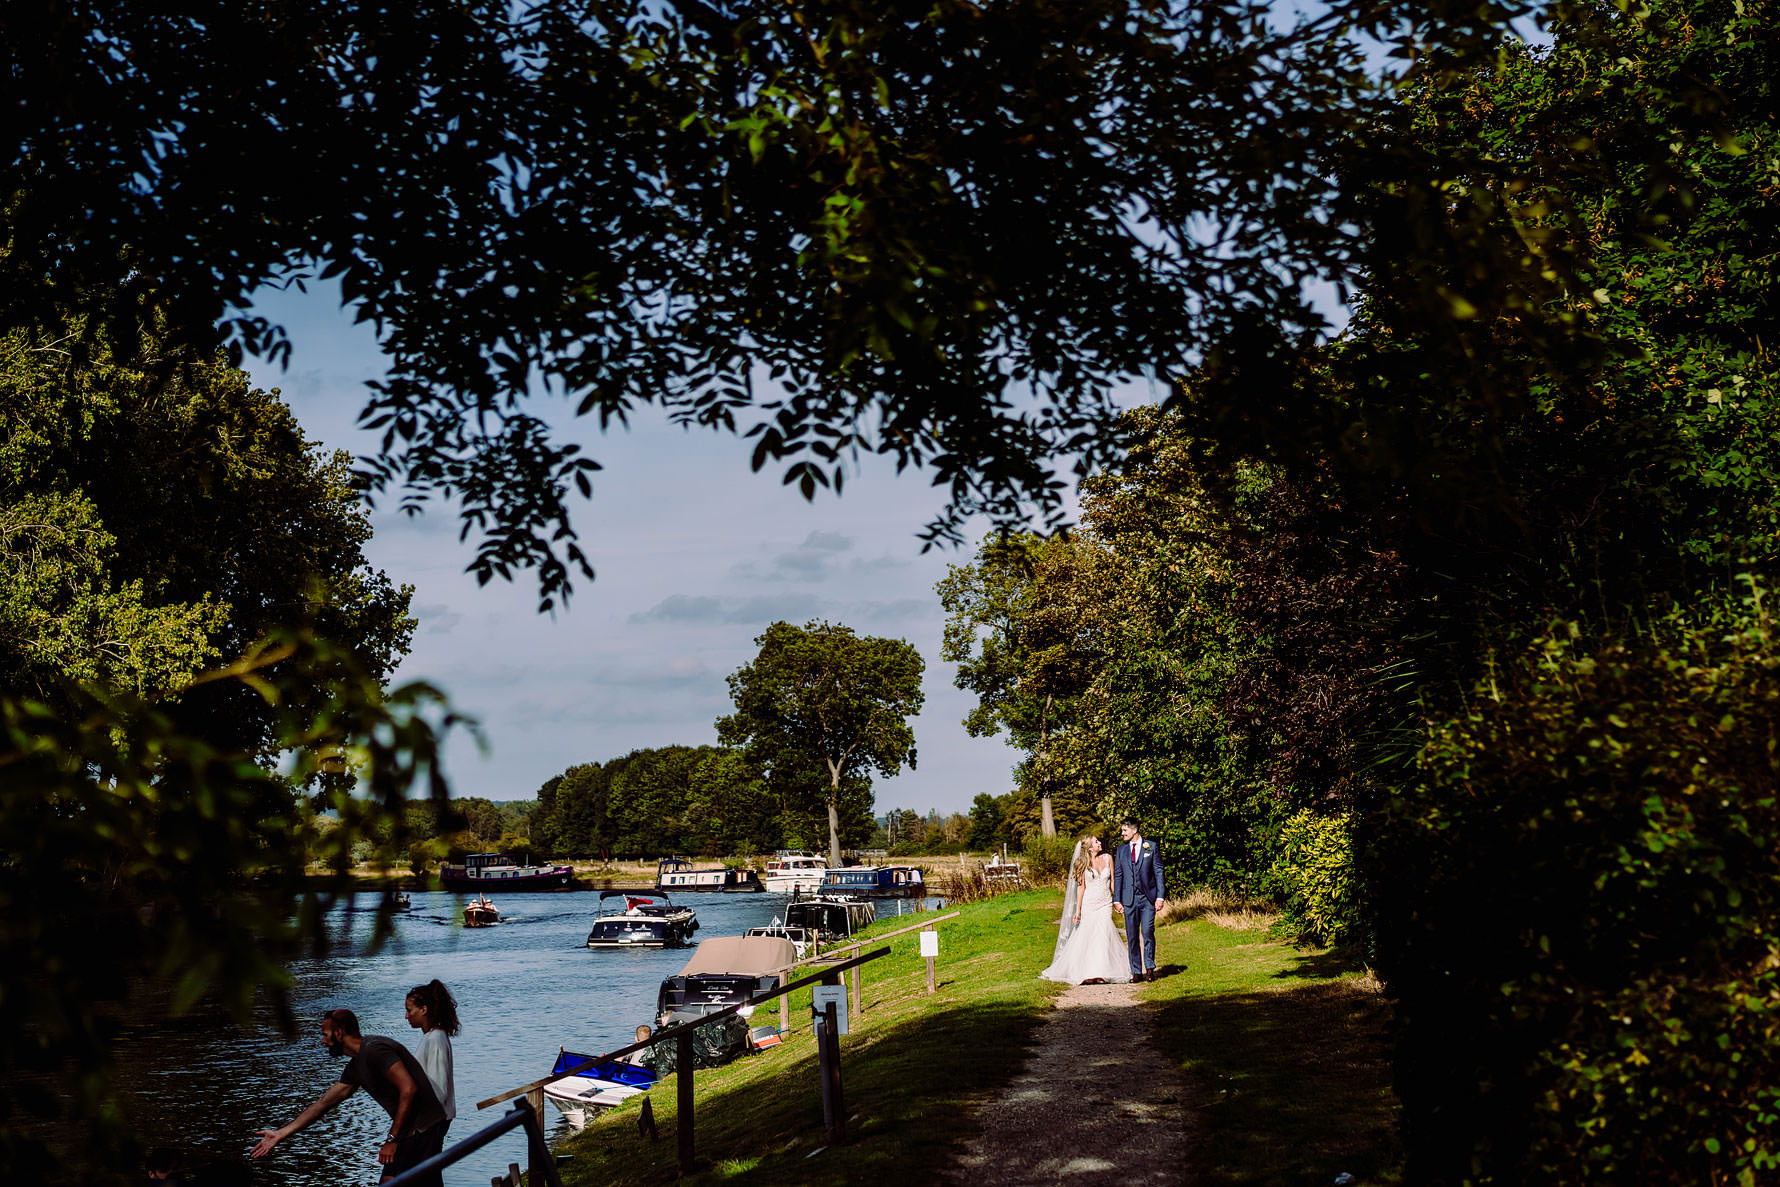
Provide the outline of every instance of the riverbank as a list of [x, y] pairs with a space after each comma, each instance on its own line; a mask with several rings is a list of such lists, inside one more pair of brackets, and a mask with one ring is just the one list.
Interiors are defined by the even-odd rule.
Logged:
[[[890, 939], [891, 955], [864, 967], [866, 1018], [841, 1043], [849, 1141], [826, 1149], [806, 990], [792, 996], [792, 1035], [779, 1048], [696, 1076], [697, 1182], [849, 1183], [876, 1175], [925, 1182], [944, 1178], [982, 1127], [984, 1111], [1019, 1076], [1062, 987], [1038, 981], [1035, 973], [1050, 961], [1061, 898], [1056, 891], [1029, 891], [965, 905], [959, 919], [942, 924], [937, 994], [927, 995], [915, 935]], [[1156, 1044], [1187, 1076], [1187, 1165], [1180, 1174], [1202, 1184], [1328, 1182], [1344, 1170], [1369, 1183], [1396, 1183], [1397, 1152], [1383, 1030], [1384, 1008], [1371, 982], [1335, 955], [1266, 939], [1266, 917], [1220, 913], [1209, 899], [1157, 930], [1162, 980], [1130, 990], [1140, 1008], [1154, 1011]], [[638, 1103], [630, 1103], [560, 1144], [566, 1186], [664, 1183], [675, 1178], [675, 1092], [650, 1093], [661, 1141], [650, 1142], [637, 1131]]]
[[[641, 889], [654, 887], [658, 864], [654, 861], [603, 862], [587, 860], [568, 860], [574, 871], [574, 890]], [[359, 863], [348, 874], [350, 889], [357, 891], [377, 891], [386, 889], [419, 890], [441, 889], [436, 873], [419, 878], [410, 870]], [[949, 855], [945, 856], [923, 856], [892, 859], [891, 864], [916, 866], [923, 870], [923, 877], [931, 881], [939, 874], [957, 872], [980, 865], [986, 855]], [[310, 867], [306, 878], [316, 888], [331, 884], [334, 874], [324, 866], [318, 864]], [[725, 864], [724, 858], [695, 859], [698, 866]]]

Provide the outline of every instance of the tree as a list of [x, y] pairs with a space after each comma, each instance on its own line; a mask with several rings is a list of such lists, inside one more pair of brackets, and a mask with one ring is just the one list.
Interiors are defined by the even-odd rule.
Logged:
[[[210, 662], [238, 658], [268, 633], [305, 623], [355, 652], [365, 670], [382, 679], [406, 651], [415, 623], [407, 614], [411, 589], [398, 589], [366, 564], [362, 549], [371, 532], [365, 510], [352, 489], [347, 454], [326, 454], [310, 444], [277, 394], [250, 388], [245, 375], [216, 357], [180, 349], [157, 334], [123, 345], [102, 337], [74, 350], [81, 329], [70, 325], [52, 336], [17, 328], [0, 334], [0, 412], [10, 429], [0, 446], [0, 681], [45, 703], [60, 703], [65, 680], [163, 698], [179, 721], [263, 758], [271, 758], [273, 708], [236, 684], [191, 681]], [[306, 693], [305, 710], [319, 713], [331, 693], [324, 683]]]
[[[43, 1120], [63, 1110], [92, 1124], [95, 1142], [62, 1158], [117, 1161], [130, 1133], [107, 1089], [109, 1003], [149, 982], [174, 1014], [212, 993], [244, 1021], [262, 989], [286, 1019], [281, 958], [319, 936], [319, 900], [303, 880], [312, 854], [343, 874], [357, 846], [403, 855], [421, 833], [402, 808], [415, 780], [442, 807], [435, 730], [453, 723], [437, 694], [421, 685], [386, 694], [382, 684], [409, 641], [408, 595], [365, 565], [366, 514], [351, 491], [345, 460], [310, 448], [282, 403], [212, 356], [181, 349], [155, 333], [127, 346], [68, 327], [51, 335], [15, 327], [0, 337], [0, 621], [0, 893], [22, 922], [0, 936], [0, 992], [23, 1024], [0, 1048], [0, 1176], [44, 1178]], [[322, 829], [314, 808], [337, 812], [337, 827]], [[370, 798], [348, 795], [363, 774]]]
[[1070, 783], [1055, 759], [1054, 739], [1067, 733], [1074, 720], [1077, 700], [1089, 685], [1097, 665], [1093, 607], [1105, 594], [1095, 580], [1099, 556], [1092, 543], [1079, 537], [1048, 539], [1027, 534], [986, 539], [974, 565], [952, 566], [937, 588], [947, 614], [941, 657], [958, 665], [954, 684], [978, 695], [978, 704], [963, 721], [971, 736], [991, 736], [1006, 728], [1010, 744], [1028, 752], [1017, 773], [1040, 801], [1041, 833], [1047, 837], [1056, 835], [1053, 793]]
[[595, 468], [524, 409], [538, 379], [567, 391], [604, 425], [653, 403], [683, 421], [752, 435], [756, 467], [778, 461], [807, 493], [839, 481], [853, 449], [931, 467], [954, 501], [930, 532], [955, 537], [962, 516], [978, 509], [1005, 523], [1062, 514], [1055, 455], [1111, 455], [1109, 383], [1219, 347], [1238, 352], [1257, 310], [1291, 334], [1323, 323], [1302, 292], [1306, 275], [1341, 271], [1358, 238], [1335, 212], [1346, 155], [1381, 151], [1351, 132], [1387, 104], [1349, 31], [1406, 28], [1424, 50], [1466, 44], [1525, 5], [1426, 19], [1420, 7], [1354, 0], [1292, 25], [1265, 2], [882, 6], [845, 0], [820, 18], [760, 0], [591, 3], [373, 5], [341, 0], [292, 19], [282, 11], [187, 0], [175, 16], [90, 0], [22, 0], [6, 10], [8, 145], [0, 185], [9, 229], [0, 318], [33, 317], [72, 301], [121, 323], [159, 304], [193, 337], [278, 353], [279, 330], [239, 312], [260, 285], [335, 275], [361, 318], [379, 326], [390, 365], [367, 416], [390, 435], [365, 470], [375, 487], [460, 496], [484, 580], [536, 566], [547, 603], [585, 566], [564, 506]]
[[974, 850], [993, 851], [1007, 838], [1003, 830], [1004, 812], [996, 797], [980, 792], [973, 800], [969, 818], [967, 844]]
[[743, 746], [750, 762], [764, 772], [769, 784], [785, 787], [819, 786], [828, 817], [830, 863], [840, 865], [842, 794], [851, 783], [863, 783], [868, 791], [871, 774], [895, 775], [904, 763], [915, 766], [915, 739], [907, 719], [919, 712], [923, 699], [920, 683], [925, 661], [907, 641], [858, 636], [846, 626], [812, 622], [801, 628], [777, 621], [755, 640], [761, 649], [755, 660], [732, 674], [728, 681], [735, 712], [716, 721], [719, 737], [725, 744]]

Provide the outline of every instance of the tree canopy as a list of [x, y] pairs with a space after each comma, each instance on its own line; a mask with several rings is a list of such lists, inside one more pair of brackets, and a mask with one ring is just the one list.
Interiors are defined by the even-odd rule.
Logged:
[[[435, 692], [421, 685], [386, 693], [384, 681], [409, 644], [408, 596], [365, 563], [366, 516], [347, 479], [347, 460], [312, 448], [283, 404], [219, 360], [155, 337], [114, 351], [106, 339], [12, 327], [0, 336], [0, 597], [0, 896], [9, 912], [0, 934], [0, 995], [17, 1018], [0, 1047], [0, 1172], [41, 1179], [48, 1154], [29, 1134], [66, 1110], [94, 1126], [100, 1140], [61, 1157], [117, 1164], [131, 1136], [106, 1087], [109, 1040], [128, 1005], [145, 992], [176, 1013], [213, 993], [241, 1020], [250, 1017], [262, 988], [283, 1011], [283, 954], [318, 935], [318, 898], [304, 900], [309, 857], [344, 871], [359, 840], [400, 842], [400, 804], [416, 782], [442, 800], [435, 731], [452, 721]], [[339, 814], [338, 828], [319, 829], [310, 797]], [[349, 795], [360, 773], [369, 778], [369, 798]]]
[[849, 627], [814, 621], [800, 628], [778, 621], [758, 637], [759, 655], [728, 678], [735, 712], [717, 720], [718, 737], [728, 745], [739, 746], [772, 785], [791, 795], [814, 793], [827, 808], [830, 864], [840, 866], [843, 797], [857, 789], [869, 790], [871, 775], [895, 775], [904, 763], [916, 765], [915, 739], [908, 719], [918, 713], [925, 699], [920, 686], [925, 661], [907, 641], [857, 635]]
[[[391, 367], [366, 412], [385, 444], [364, 466], [374, 487], [459, 498], [483, 579], [536, 566], [547, 606], [585, 566], [564, 506], [597, 466], [549, 436], [527, 399], [540, 382], [608, 425], [652, 404], [683, 422], [737, 430], [752, 439], [755, 466], [777, 463], [808, 493], [840, 482], [854, 450], [928, 467], [953, 501], [929, 532], [954, 539], [962, 516], [981, 511], [1009, 523], [1063, 514], [1056, 458], [1112, 456], [1110, 385], [1218, 351], [1243, 358], [1324, 326], [1302, 284], [1309, 277], [1345, 279], [1364, 239], [1344, 210], [1341, 177], [1388, 148], [1352, 135], [1388, 104], [1351, 33], [1392, 28], [1408, 4], [1346, 2], [1294, 23], [1262, 0], [1183, 4], [1078, 3], [800, 4], [549, 0], [387, 6], [337, 0], [302, 10], [193, 1], [172, 12], [88, 1], [21, 0], [6, 11], [7, 83], [5, 318], [40, 318], [73, 302], [110, 321], [162, 306], [186, 332], [278, 354], [281, 332], [241, 310], [260, 285], [338, 276], [345, 299], [378, 328]], [[1417, 41], [1463, 40], [1522, 9], [1510, 4], [1417, 26]]]

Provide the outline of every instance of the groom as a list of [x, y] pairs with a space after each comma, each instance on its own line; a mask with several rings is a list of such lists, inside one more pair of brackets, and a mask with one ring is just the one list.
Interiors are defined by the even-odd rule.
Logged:
[[1156, 915], [1164, 906], [1164, 873], [1157, 844], [1141, 836], [1136, 821], [1128, 816], [1119, 823], [1123, 841], [1114, 856], [1114, 897], [1124, 910], [1132, 981], [1150, 981], [1154, 979], [1155, 955], [1154, 923]]

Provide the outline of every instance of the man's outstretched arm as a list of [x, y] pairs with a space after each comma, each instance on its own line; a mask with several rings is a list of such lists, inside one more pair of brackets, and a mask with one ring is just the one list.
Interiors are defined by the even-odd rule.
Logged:
[[353, 1086], [336, 1081], [319, 1098], [300, 1113], [292, 1121], [277, 1129], [264, 1129], [260, 1131], [260, 1139], [249, 1155], [255, 1160], [267, 1154], [281, 1141], [305, 1128], [353, 1093]]

